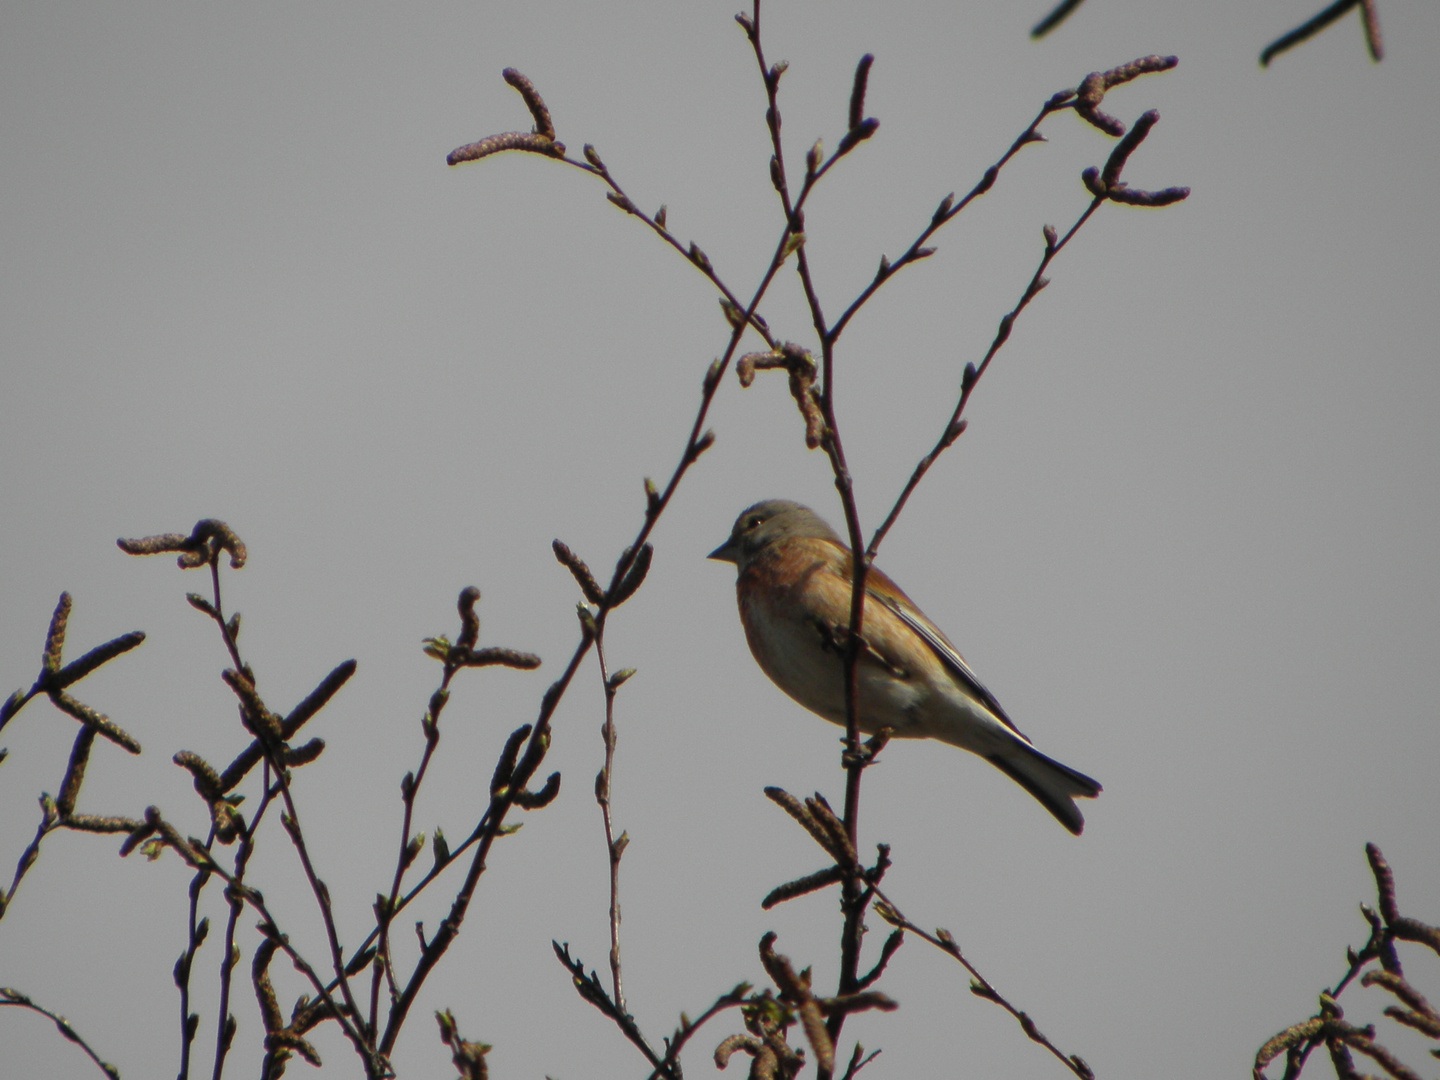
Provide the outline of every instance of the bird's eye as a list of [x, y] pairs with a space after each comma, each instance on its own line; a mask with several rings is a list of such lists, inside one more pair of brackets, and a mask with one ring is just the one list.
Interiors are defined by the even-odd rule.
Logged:
[[765, 520], [763, 516], [759, 515], [752, 515], [746, 522], [745, 527], [747, 531], [756, 528]]

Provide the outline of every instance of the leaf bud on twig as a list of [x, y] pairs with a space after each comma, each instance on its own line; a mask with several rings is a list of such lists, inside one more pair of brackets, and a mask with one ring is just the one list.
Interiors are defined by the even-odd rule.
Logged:
[[1128, 158], [1145, 138], [1159, 118], [1159, 113], [1155, 110], [1148, 110], [1137, 119], [1130, 130], [1113, 149], [1101, 174], [1101, 183], [1107, 190], [1119, 182], [1121, 173]]
[[323, 739], [316, 737], [299, 747], [291, 748], [285, 751], [281, 757], [286, 766], [302, 766], [312, 762], [320, 756], [326, 745]]
[[518, 728], [509, 736], [498, 760], [492, 777], [491, 790], [492, 798], [497, 797], [509, 786], [520, 750], [526, 739], [531, 735], [532, 727], [529, 723]]
[[0, 728], [14, 716], [28, 699], [24, 690], [17, 690], [0, 705]]
[[586, 604], [578, 603], [576, 607], [577, 614], [582, 630], [582, 636], [586, 642], [593, 641], [598, 633], [598, 625], [594, 614]]
[[806, 154], [806, 164], [807, 174], [813, 176], [818, 170], [823, 158], [823, 142], [818, 138]]
[[769, 910], [779, 904], [799, 897], [840, 882], [844, 877], [844, 871], [839, 867], [833, 865], [822, 870], [776, 887], [762, 900], [762, 910]]
[[1122, 183], [1107, 193], [1110, 200], [1120, 204], [1155, 208], [1167, 206], [1187, 199], [1191, 189], [1185, 186], [1168, 188], [1157, 191], [1148, 191], [1140, 189], [1133, 189]]
[[520, 94], [530, 111], [535, 122], [534, 133], [550, 140], [555, 138], [556, 132], [548, 109], [531, 81], [516, 69], [507, 67], [502, 74], [505, 81]]
[[540, 809], [548, 805], [559, 794], [561, 779], [561, 774], [557, 771], [550, 774], [541, 790], [537, 792], [522, 790], [516, 790], [513, 794], [514, 804], [526, 810]]
[[122, 635], [94, 648], [77, 659], [65, 665], [47, 684], [51, 687], [66, 687], [78, 681], [104, 664], [143, 643], [146, 638], [144, 632], [134, 631], [127, 634]]
[[474, 610], [481, 596], [479, 588], [473, 586], [469, 586], [462, 590], [457, 599], [457, 608], [462, 624], [462, 630], [456, 645], [467, 650], [473, 648], [478, 641], [480, 627], [478, 614]]
[[639, 212], [628, 197], [623, 194], [612, 191], [606, 191], [606, 198], [619, 208], [627, 213], [638, 216]]
[[998, 327], [995, 341], [997, 346], [1008, 340], [1013, 328], [1015, 314], [1011, 312], [1002, 317]]
[[564, 158], [566, 149], [564, 144], [534, 133], [510, 132], [490, 136], [457, 148], [447, 155], [447, 164], [453, 166], [482, 159], [497, 153], [512, 150], [530, 152], [557, 158]]
[[569, 569], [580, 587], [587, 601], [592, 604], [598, 605], [604, 602], [604, 593], [596, 581], [586, 563], [576, 555], [564, 542], [557, 539], [552, 542], [552, 549], [558, 561]]
[[425, 835], [423, 831], [414, 835], [406, 844], [401, 857], [401, 866], [407, 869], [423, 849], [425, 840]]
[[60, 669], [68, 619], [72, 606], [72, 598], [68, 592], [62, 592], [53, 614], [46, 636], [42, 658], [42, 670], [49, 674], [57, 673]]
[[608, 600], [610, 608], [618, 607], [631, 597], [639, 588], [648, 573], [653, 554], [653, 545], [645, 543], [640, 548], [624, 577], [615, 587]]
[[726, 320], [733, 330], [743, 325], [745, 321], [744, 312], [726, 297], [722, 296], [718, 299]]
[[707, 429], [694, 443], [687, 451], [687, 460], [693, 463], [697, 459], [714, 444], [716, 438], [713, 429]]
[[852, 130], [859, 126], [863, 119], [869, 72], [874, 61], [874, 55], [866, 53], [860, 59], [856, 68], [849, 105], [848, 128]]
[[871, 138], [878, 129], [879, 121], [872, 117], [864, 120], [856, 127], [849, 130], [841, 140], [837, 149], [836, 156], [840, 157], [848, 153], [858, 144]]

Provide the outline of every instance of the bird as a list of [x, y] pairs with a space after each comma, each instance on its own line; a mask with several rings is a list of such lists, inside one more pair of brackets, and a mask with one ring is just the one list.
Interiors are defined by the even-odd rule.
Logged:
[[[1013, 722], [947, 637], [889, 577], [873, 566], [867, 571], [859, 666], [859, 726], [868, 735], [890, 727], [892, 738], [931, 738], [970, 751], [992, 763], [1032, 795], [1073, 834], [1080, 835], [1085, 821], [1074, 799], [1095, 797], [1103, 790], [1097, 781], [1041, 753]], [[759, 502], [740, 513], [727, 540], [707, 557], [736, 565], [739, 614], [751, 652], [761, 669], [780, 689], [811, 712], [843, 727], [846, 723], [843, 658], [850, 620], [853, 555], [839, 535], [812, 509], [792, 501], [776, 499]]]

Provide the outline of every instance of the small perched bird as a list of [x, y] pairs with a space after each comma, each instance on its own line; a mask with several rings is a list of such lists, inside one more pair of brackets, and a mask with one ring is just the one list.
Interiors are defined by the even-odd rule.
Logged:
[[[889, 726], [897, 738], [934, 738], [984, 757], [1027, 790], [1071, 832], [1080, 835], [1085, 821], [1073, 799], [1096, 797], [1102, 789], [1098, 782], [1040, 753], [1012, 722], [952, 644], [895, 583], [873, 566], [867, 574], [859, 674], [860, 728], [868, 734]], [[749, 507], [736, 520], [729, 538], [708, 557], [737, 564], [737, 602], [747, 641], [759, 666], [779, 688], [804, 707], [835, 724], [846, 725], [842, 657], [850, 620], [853, 554], [839, 536], [813, 510], [789, 500], [768, 500]]]

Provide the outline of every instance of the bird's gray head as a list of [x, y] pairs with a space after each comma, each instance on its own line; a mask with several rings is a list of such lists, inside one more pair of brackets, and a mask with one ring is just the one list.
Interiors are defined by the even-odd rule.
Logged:
[[809, 508], [789, 500], [766, 500], [747, 508], [736, 520], [728, 540], [709, 555], [710, 559], [735, 563], [742, 572], [752, 559], [769, 545], [783, 539], [800, 537], [830, 540], [843, 546], [843, 541], [825, 521]]

